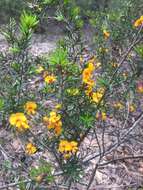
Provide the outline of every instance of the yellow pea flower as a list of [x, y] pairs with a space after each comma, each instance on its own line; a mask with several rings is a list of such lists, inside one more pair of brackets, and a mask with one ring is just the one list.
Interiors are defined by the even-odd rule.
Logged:
[[143, 25], [143, 14], [141, 17], [134, 22], [134, 26], [137, 27], [138, 27], [142, 25]]
[[47, 126], [48, 129], [51, 130], [49, 129], [54, 129], [56, 135], [59, 136], [62, 132], [62, 125], [61, 116], [54, 111], [50, 112], [50, 117], [45, 116], [44, 118], [43, 116], [43, 120]]
[[30, 125], [29, 127], [28, 122], [26, 116], [22, 113], [14, 113], [16, 114], [11, 114], [9, 118], [9, 121], [11, 125], [16, 127], [19, 131], [23, 131], [30, 128]]
[[34, 154], [34, 152], [35, 154], [37, 150], [36, 146], [35, 146], [31, 143], [29, 143], [27, 144], [25, 150], [26, 148], [26, 153], [30, 155]]
[[97, 105], [99, 103], [104, 94], [103, 92], [97, 91], [98, 92], [93, 92], [92, 97], [92, 101], [96, 103]]
[[62, 108], [62, 105], [61, 104], [57, 104], [55, 107], [57, 110], [58, 108], [58, 110]]
[[30, 115], [32, 114], [33, 115], [36, 113], [37, 105], [35, 102], [29, 101], [24, 105], [25, 110], [29, 116]]
[[65, 158], [70, 158], [71, 155], [76, 153], [78, 150], [78, 146], [77, 148], [78, 144], [76, 141], [73, 141], [61, 140], [59, 144], [59, 146], [58, 151], [63, 154], [64, 158], [67, 159]]
[[44, 79], [44, 80], [47, 84], [51, 84], [55, 82], [56, 81], [56, 77], [53, 75], [47, 75]]

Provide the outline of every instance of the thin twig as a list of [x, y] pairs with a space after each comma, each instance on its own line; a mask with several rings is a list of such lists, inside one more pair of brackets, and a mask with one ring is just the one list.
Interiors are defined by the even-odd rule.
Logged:
[[136, 156], [130, 156], [118, 158], [111, 160], [111, 161], [100, 164], [97, 165], [100, 167], [102, 167], [112, 163], [125, 160], [130, 159], [143, 159], [143, 155], [140, 155]]

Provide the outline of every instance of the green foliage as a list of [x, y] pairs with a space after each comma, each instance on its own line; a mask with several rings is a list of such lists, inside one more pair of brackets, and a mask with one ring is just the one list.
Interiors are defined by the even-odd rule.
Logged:
[[[62, 170], [62, 174], [66, 176], [68, 180], [72, 182], [79, 181], [82, 173], [84, 169], [82, 160], [85, 156], [81, 152], [80, 145], [89, 134], [89, 130], [95, 129], [91, 132], [98, 131], [98, 124], [102, 126], [99, 132], [103, 132], [99, 138], [104, 138], [104, 130], [108, 130], [108, 126], [106, 122], [107, 115], [109, 114], [120, 119], [121, 124], [125, 119], [125, 113], [121, 113], [120, 108], [114, 107], [114, 102], [122, 102], [125, 104], [130, 101], [130, 91], [135, 98], [135, 82], [138, 76], [137, 66], [133, 64], [134, 60], [133, 56], [128, 54], [122, 57], [123, 61], [118, 65], [122, 49], [129, 46], [133, 35], [132, 33], [133, 29], [132, 25], [133, 15], [129, 14], [134, 12], [133, 1], [109, 1], [109, 4], [102, 0], [102, 7], [100, 4], [92, 8], [93, 1], [84, 2], [86, 7], [87, 3], [89, 8], [84, 12], [80, 1], [64, 0], [58, 1], [46, 0], [41, 1], [34, 1], [32, 13], [23, 10], [18, 24], [14, 19], [11, 19], [9, 25], [2, 32], [9, 44], [9, 54], [0, 57], [1, 64], [0, 69], [1, 76], [0, 80], [1, 84], [0, 89], [0, 112], [2, 116], [2, 122], [5, 124], [12, 113], [24, 112], [29, 123], [31, 128], [29, 129], [24, 137], [28, 140], [34, 139], [37, 145], [50, 152], [55, 160], [56, 164], [54, 165], [55, 169]], [[63, 22], [65, 29], [65, 37], [59, 43], [57, 48], [51, 53], [38, 59], [31, 58], [28, 49], [30, 44], [33, 31], [41, 20], [49, 16], [47, 12], [48, 8], [54, 8], [54, 12], [51, 18], [59, 22]], [[39, 168], [31, 168], [29, 174], [32, 181], [36, 182], [36, 187], [40, 187], [41, 183], [49, 184], [55, 181], [51, 165], [44, 160], [39, 160]], [[87, 54], [87, 49], [83, 47], [82, 36], [83, 26], [85, 22], [85, 16], [92, 26], [95, 33], [93, 43], [95, 48], [95, 52]], [[38, 108], [32, 116], [30, 116], [24, 105], [28, 101], [35, 101]], [[97, 152], [105, 151], [100, 154], [100, 159], [104, 158], [106, 151], [110, 149], [103, 140]], [[35, 126], [44, 133], [37, 138], [30, 130]], [[143, 48], [141, 44], [134, 49], [141, 59], [143, 56]], [[68, 148], [62, 151], [59, 147], [62, 141], [66, 141], [62, 148]], [[104, 30], [108, 30], [109, 36], [104, 36]], [[115, 145], [120, 144], [120, 136], [117, 136], [118, 141]], [[124, 64], [125, 60], [130, 63], [128, 67]], [[37, 72], [39, 64], [43, 68]], [[84, 60], [83, 54], [90, 57]], [[98, 139], [94, 133], [93, 136], [98, 142]], [[61, 104], [60, 108], [57, 108], [57, 104]], [[23, 122], [21, 126], [28, 124]], [[120, 130], [119, 125], [118, 128], [117, 135]], [[43, 125], [47, 128], [43, 130]], [[8, 170], [12, 167], [8, 165]], [[128, 114], [130, 117], [130, 110]], [[38, 131], [32, 130], [36, 133]]]
[[32, 15], [31, 13], [27, 13], [24, 11], [20, 18], [20, 27], [21, 33], [25, 34], [26, 35], [30, 32], [28, 31], [34, 29], [38, 23], [38, 21], [36, 15]]
[[91, 116], [88, 112], [85, 116], [85, 114], [80, 116], [81, 121], [84, 127], [87, 128], [91, 128], [93, 126], [94, 120], [94, 116]]
[[67, 57], [68, 53], [67, 55], [67, 51], [62, 48], [58, 48], [50, 55], [49, 60], [49, 64], [53, 65], [62, 66], [66, 66], [69, 62], [68, 58]]
[[44, 160], [40, 160], [39, 167], [37, 168], [32, 168], [30, 171], [30, 176], [32, 180], [33, 178], [34, 182], [38, 176], [43, 176], [43, 179], [41, 180], [46, 180], [47, 183], [49, 183], [53, 181], [53, 177], [51, 171], [52, 173], [51, 166], [51, 165]]
[[135, 50], [140, 57], [143, 58], [143, 45], [138, 45], [135, 49]]
[[0, 97], [0, 110], [2, 110], [4, 106], [4, 99]]

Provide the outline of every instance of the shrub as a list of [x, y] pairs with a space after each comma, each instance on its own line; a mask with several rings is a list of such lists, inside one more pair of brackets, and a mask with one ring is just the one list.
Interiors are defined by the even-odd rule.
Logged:
[[[138, 18], [137, 22], [130, 22], [127, 29], [123, 28], [125, 20], [128, 18], [130, 5], [126, 5], [126, 9], [122, 9], [122, 14], [118, 15], [120, 12], [114, 10], [106, 15], [104, 12], [96, 12], [91, 21], [92, 25], [96, 19], [97, 26], [96, 30], [101, 32], [100, 39], [96, 38], [96, 52], [93, 52], [88, 59], [84, 59], [83, 54], [88, 51], [83, 46], [81, 39], [81, 30], [83, 22], [80, 12], [80, 8], [76, 6], [75, 1], [63, 1], [44, 1], [36, 3], [40, 9], [38, 13], [31, 13], [23, 11], [17, 29], [15, 20], [11, 19], [10, 23], [4, 31], [2, 32], [9, 44], [9, 54], [5, 56], [1, 54], [1, 63], [5, 62], [5, 64], [1, 64], [0, 71], [2, 75], [1, 79], [0, 110], [3, 127], [10, 125], [12, 130], [24, 138], [26, 156], [32, 156], [37, 154], [41, 150], [47, 151], [50, 155], [48, 159], [39, 159], [37, 167], [30, 167], [27, 174], [30, 179], [13, 184], [18, 185], [25, 189], [25, 183], [30, 183], [33, 189], [47, 187], [51, 189], [55, 187], [60, 188], [60, 184], [66, 185], [69, 190], [73, 184], [83, 182], [86, 171], [86, 164], [90, 164], [90, 161], [96, 158], [94, 167], [88, 182], [85, 186], [87, 190], [91, 187], [93, 181], [98, 167], [120, 160], [111, 156], [110, 160], [105, 162], [106, 157], [120, 148], [123, 143], [125, 144], [130, 142], [131, 138], [136, 140], [136, 134], [132, 132], [143, 117], [141, 112], [135, 120], [130, 121], [138, 103], [140, 102], [139, 98], [143, 92], [143, 85], [141, 81], [137, 82], [139, 74], [137, 65], [133, 65], [134, 53], [142, 58], [142, 45], [141, 47], [143, 21], [142, 16]], [[30, 56], [28, 49], [31, 41], [32, 34], [39, 22], [40, 12], [47, 6], [54, 6], [60, 11], [53, 16], [57, 21], [63, 21], [67, 29], [66, 38], [58, 42], [57, 49], [46, 56], [42, 56], [38, 60], [40, 64], [36, 65], [36, 60]], [[123, 45], [118, 40], [122, 38], [125, 31], [133, 30], [133, 26], [135, 34], [128, 37]], [[120, 53], [113, 57], [112, 48], [117, 41], [120, 51], [124, 48], [125, 54]], [[109, 145], [105, 137], [111, 135], [113, 139]], [[89, 148], [93, 138], [96, 142], [96, 147]], [[118, 122], [113, 124], [113, 129], [111, 126], [113, 118]], [[106, 24], [101, 25], [102, 18]], [[113, 27], [115, 22], [118, 24], [116, 28]], [[86, 143], [87, 138], [89, 142], [87, 146]], [[121, 161], [127, 158], [121, 157]], [[132, 63], [127, 66], [126, 62]], [[121, 16], [125, 16], [123, 21]], [[122, 33], [121, 36], [116, 33]], [[129, 158], [134, 159], [135, 156]], [[38, 134], [38, 129], [41, 135]], [[17, 36], [17, 30], [19, 31]]]

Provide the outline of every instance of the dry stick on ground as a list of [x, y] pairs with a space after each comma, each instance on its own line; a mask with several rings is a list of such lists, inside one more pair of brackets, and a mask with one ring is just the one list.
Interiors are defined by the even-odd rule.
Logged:
[[[138, 39], [141, 31], [142, 31], [143, 26], [141, 26], [140, 29], [139, 29], [137, 34], [132, 43], [129, 47], [125, 54], [119, 63], [119, 66], [118, 67], [113, 74], [109, 82], [110, 85], [113, 82], [114, 78], [118, 72], [119, 68], [120, 68], [126, 59], [128, 55], [136, 44], [139, 43], [142, 38]], [[115, 144], [115, 148], [116, 146], [118, 147], [119, 145], [120, 144], [123, 143], [126, 138], [127, 135], [128, 137], [128, 135], [134, 128], [135, 126], [136, 128], [136, 124], [142, 119], [143, 115], [142, 113], [141, 115], [137, 121], [137, 122], [134, 123], [132, 127], [131, 127], [129, 131], [127, 131], [123, 137], [121, 138], [123, 138], [120, 143], [117, 143], [117, 145]], [[92, 174], [91, 178], [87, 187], [87, 190], [89, 190], [90, 187], [94, 179], [96, 172], [96, 171], [98, 167], [98, 163], [100, 163], [100, 157], [98, 161], [99, 162], [97, 162], [93, 171]], [[99, 108], [101, 101], [105, 98], [107, 91], [108, 93], [109, 88], [108, 86], [105, 90], [105, 92], [98, 105], [97, 104], [97, 109]], [[80, 142], [81, 143], [88, 134], [91, 128], [89, 128], [85, 133], [82, 138]]]
[[0, 151], [4, 157], [5, 160], [9, 160], [9, 156], [11, 158], [14, 158], [8, 154], [7, 153], [1, 145], [0, 146]]

